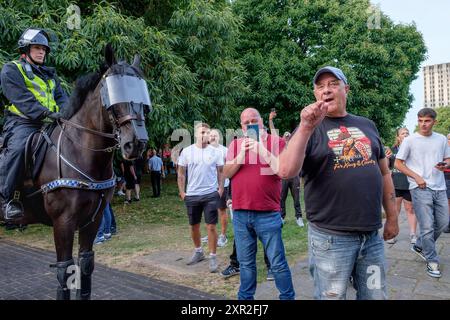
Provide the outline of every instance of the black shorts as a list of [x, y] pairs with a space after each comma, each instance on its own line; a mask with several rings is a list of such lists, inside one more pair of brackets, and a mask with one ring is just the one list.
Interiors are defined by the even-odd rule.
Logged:
[[189, 224], [192, 225], [198, 224], [201, 222], [202, 212], [204, 212], [205, 222], [207, 224], [217, 224], [218, 220], [218, 209], [219, 195], [216, 191], [207, 195], [191, 196], [186, 196], [184, 200], [186, 206], [189, 219]]
[[403, 190], [395, 189], [395, 194], [397, 199], [398, 198], [400, 197], [406, 200], [411, 202], [412, 200], [411, 194], [409, 190]]
[[222, 195], [219, 200], [218, 207], [218, 209], [227, 209], [227, 207], [226, 203], [229, 197], [228, 196], [228, 191], [229, 187], [225, 187]]
[[126, 189], [128, 190], [132, 190], [136, 187], [135, 186], [136, 181], [133, 176], [129, 175], [125, 175], [125, 179]]
[[137, 174], [136, 184], [141, 184], [142, 174]]

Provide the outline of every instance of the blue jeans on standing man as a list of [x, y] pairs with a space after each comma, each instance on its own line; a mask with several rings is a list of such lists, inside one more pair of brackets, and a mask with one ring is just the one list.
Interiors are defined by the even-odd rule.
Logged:
[[410, 190], [414, 209], [419, 225], [420, 233], [416, 243], [416, 247], [421, 248], [423, 254], [427, 260], [427, 262], [434, 262], [439, 263], [439, 258], [436, 251], [435, 242], [448, 225], [448, 204], [447, 195], [445, 190], [433, 190], [429, 188], [422, 189], [418, 188]]
[[257, 250], [257, 237], [261, 240], [267, 255], [275, 279], [275, 283], [280, 293], [279, 298], [282, 300], [291, 300], [295, 299], [295, 292], [293, 286], [291, 274], [285, 255], [285, 251], [282, 239], [282, 222], [280, 212], [269, 212], [238, 210], [234, 210], [233, 223], [237, 254], [237, 257], [240, 264], [240, 287], [238, 293], [238, 300], [253, 300], [257, 284], [256, 254]]
[[111, 230], [112, 214], [112, 210], [109, 202], [105, 207], [103, 214], [102, 221], [101, 223], [97, 234], [97, 238], [100, 239], [105, 236], [105, 234], [111, 235]]
[[310, 272], [314, 280], [314, 298], [322, 300], [342, 300], [346, 299], [347, 286], [351, 276], [353, 279], [353, 285], [357, 293], [356, 299], [361, 300], [383, 300], [387, 298], [386, 291], [385, 275], [386, 269], [385, 265], [384, 244], [382, 238], [378, 235], [378, 231], [374, 231], [365, 233], [358, 233], [354, 235], [338, 235], [320, 231], [310, 224], [308, 234], [308, 244]]

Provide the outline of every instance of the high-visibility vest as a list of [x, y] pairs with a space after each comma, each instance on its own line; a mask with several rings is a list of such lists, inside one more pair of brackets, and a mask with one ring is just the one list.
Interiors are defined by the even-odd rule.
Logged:
[[[59, 108], [54, 99], [54, 92], [56, 85], [55, 79], [50, 79], [46, 82], [39, 77], [35, 75], [33, 79], [29, 79], [24, 70], [22, 64], [18, 61], [13, 61], [24, 78], [25, 84], [27, 88], [41, 104], [52, 112], [59, 112]], [[14, 104], [10, 104], [12, 105], [7, 106], [7, 110], [19, 116], [27, 118]]]

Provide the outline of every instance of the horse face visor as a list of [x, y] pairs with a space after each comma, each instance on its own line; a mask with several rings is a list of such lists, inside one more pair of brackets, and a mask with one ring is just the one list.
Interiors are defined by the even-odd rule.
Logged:
[[147, 85], [144, 79], [135, 76], [114, 74], [107, 76], [102, 80], [101, 95], [102, 105], [108, 110], [113, 106], [120, 103], [124, 103], [129, 104], [130, 114], [120, 119], [116, 119], [119, 127], [124, 123], [131, 120], [138, 139], [148, 141], [148, 135], [145, 126], [145, 121], [144, 110], [146, 114], [151, 108], [151, 103], [148, 90]]

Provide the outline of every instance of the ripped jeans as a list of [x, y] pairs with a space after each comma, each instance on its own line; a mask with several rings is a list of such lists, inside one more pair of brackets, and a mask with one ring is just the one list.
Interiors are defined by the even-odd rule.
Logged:
[[339, 300], [346, 299], [347, 286], [351, 276], [353, 280], [353, 285], [357, 293], [356, 299], [361, 300], [383, 300], [387, 298], [386, 289], [386, 271], [383, 241], [376, 231], [354, 235], [337, 235], [320, 231], [310, 225], [308, 233], [309, 260], [310, 272], [314, 280], [314, 298], [322, 300], [334, 299]]

